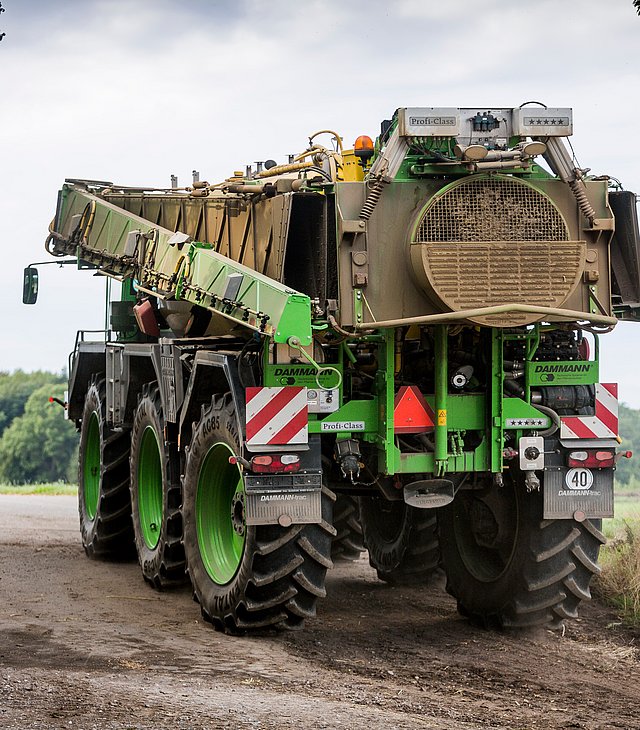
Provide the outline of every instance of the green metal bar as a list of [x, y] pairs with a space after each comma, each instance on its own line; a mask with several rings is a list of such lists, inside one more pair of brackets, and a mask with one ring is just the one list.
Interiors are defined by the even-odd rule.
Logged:
[[353, 364], [357, 363], [357, 359], [352, 351], [351, 351], [346, 342], [342, 342], [341, 352], [346, 356], [349, 361]]
[[448, 453], [447, 405], [448, 395], [448, 327], [444, 325], [439, 325], [434, 328], [435, 348], [435, 397], [436, 421], [434, 438], [435, 442], [435, 473], [439, 476], [446, 472]]
[[[486, 448], [483, 442], [474, 452], [464, 452], [457, 456], [449, 455], [446, 464], [446, 472], [450, 473], [473, 472], [486, 472], [488, 468], [488, 457]], [[436, 465], [433, 453], [401, 453], [398, 458], [397, 473], [406, 474], [425, 474], [435, 473]]]
[[379, 461], [379, 470], [385, 474], [394, 474], [397, 470], [396, 458], [398, 451], [395, 445], [394, 416], [395, 379], [394, 375], [395, 355], [395, 333], [394, 329], [384, 330], [384, 341], [380, 347], [381, 354], [379, 366], [376, 376], [376, 388], [378, 395], [379, 412], [378, 429]]
[[[449, 393], [447, 397], [447, 426], [449, 430], [484, 430], [486, 422], [486, 398], [484, 393], [475, 393], [453, 394]], [[436, 409], [435, 402], [435, 397], [431, 395], [426, 395], [425, 400], [431, 406], [435, 414]]]
[[527, 359], [530, 360], [534, 357], [539, 345], [540, 341], [540, 324], [536, 324], [530, 334], [527, 345]]
[[504, 376], [503, 355], [503, 342], [502, 331], [494, 328], [491, 332], [492, 367], [491, 386], [491, 404], [490, 443], [490, 454], [491, 472], [496, 473], [502, 471], [503, 461], [502, 455], [503, 443], [503, 380]]
[[354, 311], [356, 322], [359, 324], [364, 321], [364, 309], [363, 294], [361, 289], [355, 289], [353, 294], [354, 298]]
[[[533, 359], [540, 343], [540, 325], [536, 324], [530, 334], [527, 344], [526, 354], [527, 364]], [[531, 403], [531, 384], [528, 372], [525, 373], [525, 399], [527, 403]]]

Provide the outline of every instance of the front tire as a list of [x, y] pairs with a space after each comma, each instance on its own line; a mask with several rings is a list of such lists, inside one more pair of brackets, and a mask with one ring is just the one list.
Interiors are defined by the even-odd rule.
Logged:
[[331, 526], [332, 493], [323, 489], [323, 520], [320, 524], [296, 525], [286, 528], [275, 526], [246, 526], [244, 520], [244, 480], [239, 465], [229, 463], [229, 456], [240, 453], [240, 439], [231, 394], [214, 397], [211, 407], [203, 411], [200, 421], [195, 425], [188, 453], [183, 484], [184, 502], [184, 541], [188, 572], [193, 586], [194, 596], [200, 604], [203, 616], [221, 630], [237, 633], [272, 627], [283, 628], [300, 628], [306, 618], [315, 616], [317, 599], [326, 596], [324, 584], [326, 571], [332, 564], [330, 557], [332, 536], [335, 532]]
[[522, 482], [505, 475], [504, 487], [498, 488], [491, 486], [481, 490], [461, 490], [452, 503], [440, 510], [439, 525], [443, 564], [447, 577], [447, 591], [457, 599], [459, 611], [476, 622], [488, 627], [556, 626], [567, 618], [576, 618], [579, 604], [591, 597], [589, 587], [592, 577], [600, 571], [597, 562], [600, 545], [606, 541], [600, 530], [601, 520], [542, 520], [542, 491], [527, 492]]
[[401, 585], [416, 585], [428, 583], [439, 564], [440, 555], [437, 532], [436, 516], [432, 510], [415, 508], [408, 505], [403, 501], [390, 501], [378, 496], [360, 498], [360, 517], [363, 529], [364, 543], [369, 552], [370, 565], [376, 569], [379, 578], [387, 583]]
[[185, 575], [185, 563], [182, 542], [181, 492], [178, 473], [178, 456], [176, 447], [165, 440], [165, 425], [159, 388], [156, 382], [143, 387], [135, 414], [131, 440], [130, 475], [132, 511], [136, 550], [144, 579], [158, 589], [184, 581]]
[[133, 557], [133, 535], [129, 489], [129, 434], [110, 429], [106, 421], [105, 379], [96, 375], [90, 384], [86, 394], [80, 430], [79, 461], [79, 512], [82, 542], [86, 554], [90, 557], [117, 560]]

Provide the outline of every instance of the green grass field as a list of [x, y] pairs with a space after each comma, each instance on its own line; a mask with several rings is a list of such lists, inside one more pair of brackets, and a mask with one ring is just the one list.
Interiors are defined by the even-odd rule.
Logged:
[[615, 518], [603, 520], [603, 530], [609, 542], [601, 549], [600, 558], [602, 572], [595, 582], [594, 589], [597, 594], [620, 612], [621, 619], [626, 623], [637, 626], [640, 622], [640, 494], [628, 492], [616, 492], [614, 506]]
[[77, 485], [73, 485], [60, 482], [56, 483], [46, 484], [6, 485], [0, 485], [0, 494], [35, 494], [58, 495], [77, 495]]
[[608, 538], [612, 537], [616, 534], [625, 529], [625, 524], [640, 522], [640, 494], [621, 492], [615, 494], [614, 505], [614, 518], [603, 520], [603, 531]]
[[615, 518], [632, 518], [630, 517], [640, 518], [640, 494], [621, 492], [615, 493]]

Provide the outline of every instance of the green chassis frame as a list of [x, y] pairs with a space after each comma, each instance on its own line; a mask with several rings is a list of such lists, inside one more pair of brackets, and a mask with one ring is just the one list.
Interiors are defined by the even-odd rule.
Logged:
[[[324, 417], [310, 414], [309, 433], [323, 433], [322, 423], [357, 421], [365, 425], [359, 432], [336, 431], [338, 438], [358, 437], [378, 447], [380, 472], [386, 474], [430, 474], [441, 476], [446, 473], [477, 472], [500, 472], [503, 468], [504, 431], [514, 431], [516, 439], [532, 433], [535, 427], [521, 428], [517, 422], [536, 419], [538, 432], [550, 426], [550, 419], [530, 404], [531, 386], [547, 385], [546, 364], [533, 360], [544, 325], [537, 324], [519, 333], [506, 333], [499, 329], [491, 328], [492, 369], [490, 386], [486, 393], [448, 394], [448, 325], [435, 325], [434, 330], [436, 370], [434, 395], [426, 394], [425, 398], [436, 416], [434, 435], [435, 451], [427, 453], [401, 452], [396, 442], [393, 417], [395, 392], [394, 361], [394, 329], [387, 329], [363, 339], [378, 344], [379, 365], [374, 384], [375, 396], [368, 400], [345, 400], [342, 383], [339, 389], [341, 408]], [[526, 344], [525, 379], [525, 398], [503, 397], [503, 344], [510, 340], [521, 340]], [[599, 382], [598, 339], [596, 335], [595, 360], [583, 363], [554, 361], [552, 365], [562, 374], [553, 383], [565, 385], [592, 384]], [[472, 451], [464, 451], [462, 437], [465, 431], [482, 431], [482, 442]], [[277, 374], [277, 367], [264, 360], [265, 386], [283, 385]], [[309, 375], [295, 376], [287, 384], [310, 387]], [[343, 373], [346, 348], [341, 348], [340, 362], [327, 364]], [[325, 387], [331, 387], [327, 376], [321, 374], [319, 381]], [[561, 372], [564, 365], [571, 372]]]

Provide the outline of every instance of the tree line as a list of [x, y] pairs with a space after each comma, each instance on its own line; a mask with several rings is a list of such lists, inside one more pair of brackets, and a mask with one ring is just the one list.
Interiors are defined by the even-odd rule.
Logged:
[[[12, 373], [0, 372], [0, 483], [40, 483], [58, 481], [77, 482], [77, 459], [78, 435], [74, 424], [64, 419], [62, 409], [49, 398], [65, 399], [66, 375], [42, 371], [28, 373], [17, 371]], [[621, 449], [633, 451], [635, 458], [619, 460], [616, 476], [617, 487], [640, 491], [640, 410], [620, 405], [620, 432], [623, 436]]]
[[620, 405], [619, 416], [619, 431], [622, 441], [620, 451], [629, 450], [634, 454], [631, 459], [622, 458], [618, 462], [615, 476], [617, 488], [626, 488], [640, 492], [640, 410], [630, 408], [624, 405]]
[[29, 373], [17, 371], [12, 373], [0, 372], [0, 484], [42, 483], [60, 481], [77, 482], [77, 462], [78, 436], [74, 423], [65, 420], [62, 408], [49, 398], [57, 398], [63, 402], [67, 378], [62, 374], [40, 371]]

